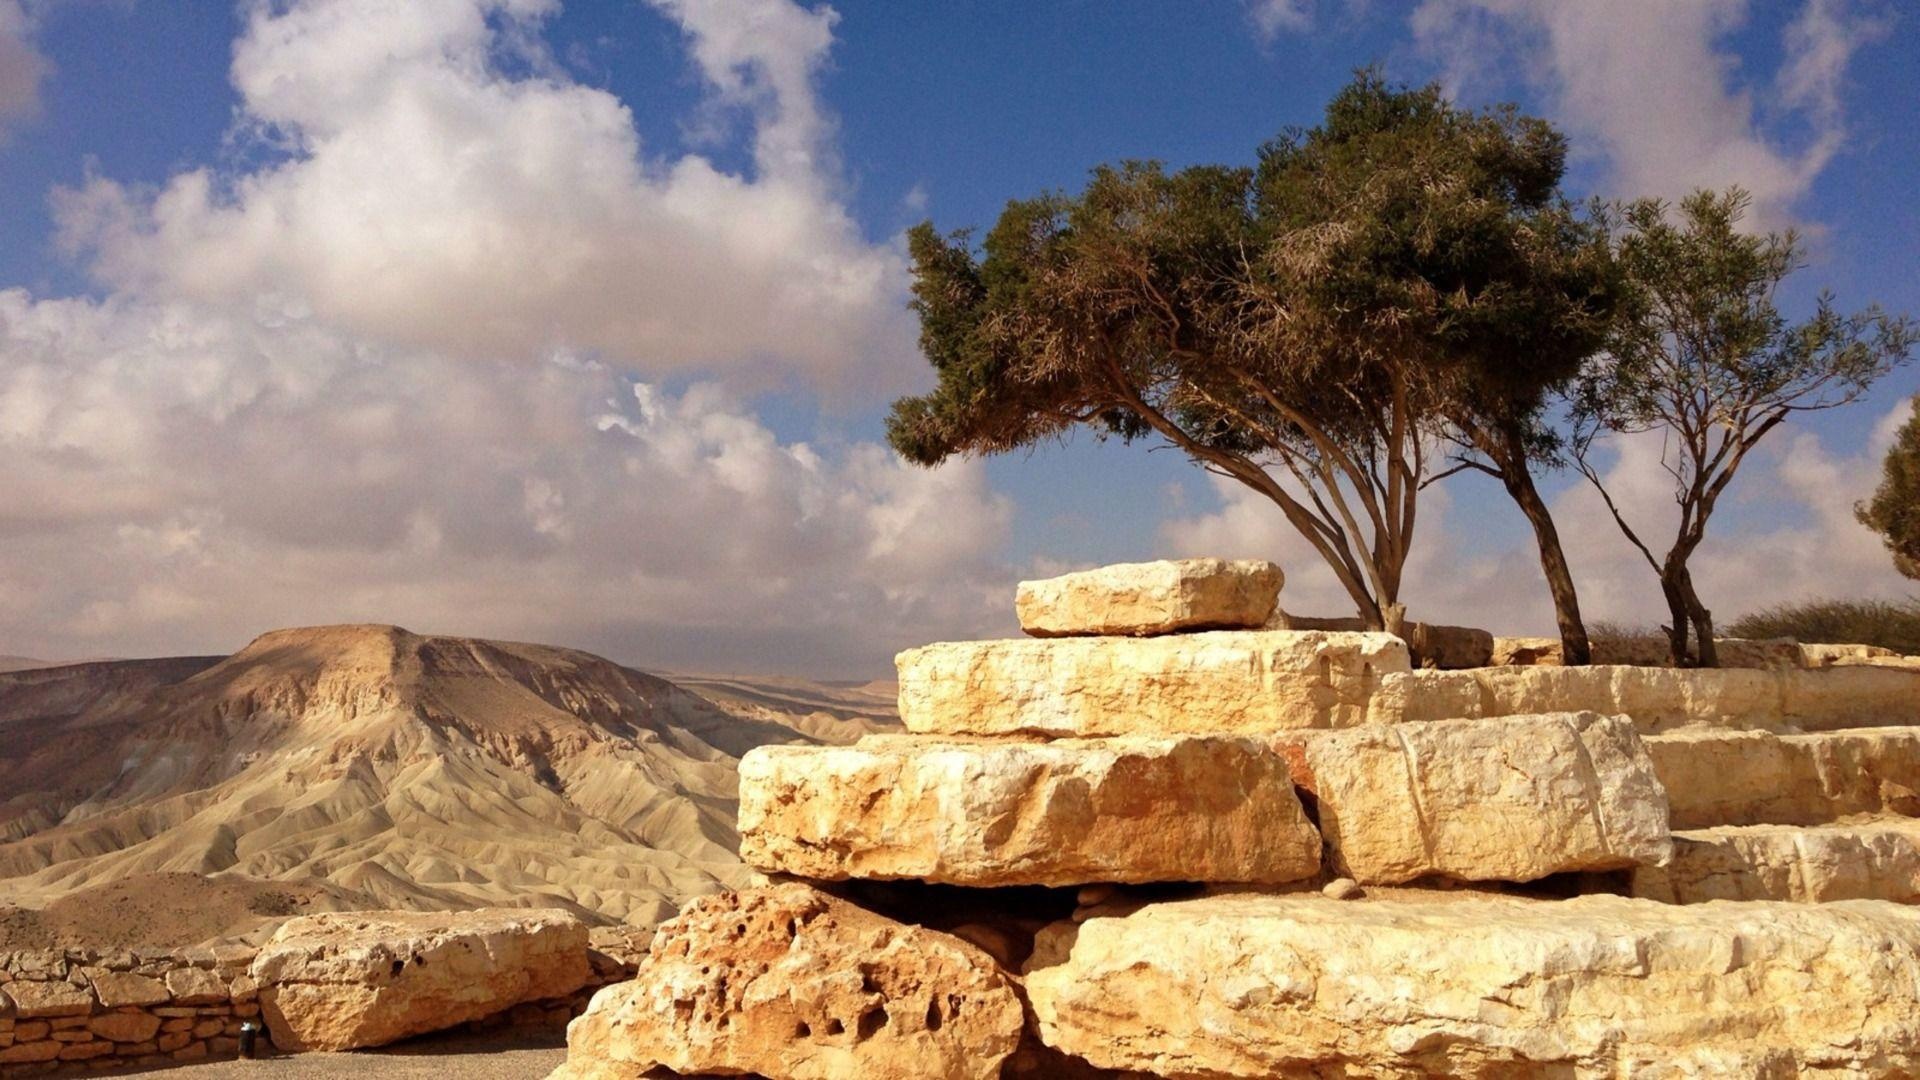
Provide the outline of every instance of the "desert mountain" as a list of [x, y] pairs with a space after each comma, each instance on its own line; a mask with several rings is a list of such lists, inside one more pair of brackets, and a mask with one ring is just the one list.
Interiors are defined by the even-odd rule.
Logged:
[[664, 916], [686, 896], [742, 881], [734, 825], [736, 761], [748, 748], [769, 741], [840, 741], [891, 722], [891, 704], [879, 690], [774, 680], [707, 679], [712, 697], [583, 652], [546, 646], [416, 635], [392, 626], [336, 626], [271, 632], [230, 657], [105, 662], [0, 673], [0, 904], [52, 910], [60, 898], [140, 878], [171, 889], [185, 874], [295, 884], [333, 904], [435, 909], [497, 904], [568, 907], [595, 919], [646, 922]]

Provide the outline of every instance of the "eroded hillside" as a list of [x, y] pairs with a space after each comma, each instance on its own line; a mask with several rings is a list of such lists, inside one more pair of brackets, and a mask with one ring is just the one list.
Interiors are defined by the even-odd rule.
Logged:
[[418, 635], [389, 626], [340, 626], [269, 632], [232, 657], [95, 663], [0, 674], [0, 903], [39, 908], [73, 892], [140, 876], [188, 873], [319, 884], [366, 905], [430, 909], [495, 904], [568, 907], [598, 920], [652, 921], [690, 895], [741, 882], [734, 827], [737, 758], [761, 742], [839, 740], [892, 722], [881, 696], [791, 685], [771, 694], [739, 679], [713, 698], [583, 652], [544, 646]]

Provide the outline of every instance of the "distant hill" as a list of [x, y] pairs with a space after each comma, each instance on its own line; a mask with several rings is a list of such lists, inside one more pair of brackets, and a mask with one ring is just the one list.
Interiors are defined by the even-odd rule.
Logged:
[[[742, 882], [734, 825], [737, 759], [767, 741], [844, 741], [895, 723], [891, 698], [877, 689], [704, 676], [684, 686], [574, 649], [414, 634], [393, 626], [335, 626], [268, 632], [231, 657], [101, 662], [0, 672], [0, 904], [58, 912], [60, 898], [137, 879], [189, 895], [182, 881], [214, 875], [296, 885], [330, 905], [436, 909], [498, 904], [567, 907], [597, 921], [653, 922], [690, 895]], [[217, 894], [252, 897], [261, 891], [229, 888]]]
[[50, 666], [48, 662], [25, 657], [0, 655], [0, 673]]

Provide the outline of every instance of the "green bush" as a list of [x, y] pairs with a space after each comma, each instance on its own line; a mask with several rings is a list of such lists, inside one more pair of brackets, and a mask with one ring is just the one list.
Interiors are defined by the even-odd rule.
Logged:
[[1876, 645], [1909, 655], [1920, 654], [1920, 599], [1897, 602], [1877, 600], [1829, 600], [1780, 605], [1741, 617], [1727, 628], [1731, 636], [1742, 638], [1791, 637], [1803, 643], [1842, 643]]

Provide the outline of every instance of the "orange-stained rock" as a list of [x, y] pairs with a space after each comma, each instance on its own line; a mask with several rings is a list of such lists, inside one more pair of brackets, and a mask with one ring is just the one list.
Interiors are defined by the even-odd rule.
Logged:
[[482, 909], [455, 913], [376, 912], [306, 916], [289, 920], [257, 954], [250, 972], [259, 983], [263, 1013], [276, 1046], [289, 1050], [342, 1050], [375, 1046], [479, 1019], [522, 1002], [566, 996], [588, 983], [587, 928], [571, 914], [553, 910]]
[[693, 900], [659, 930], [633, 981], [604, 988], [568, 1030], [568, 1060], [550, 1080], [632, 1080], [658, 1065], [682, 1074], [758, 1075], [774, 1080], [990, 1080], [1020, 1041], [1024, 1015], [1011, 981], [984, 951], [950, 935], [898, 923], [796, 882]]

